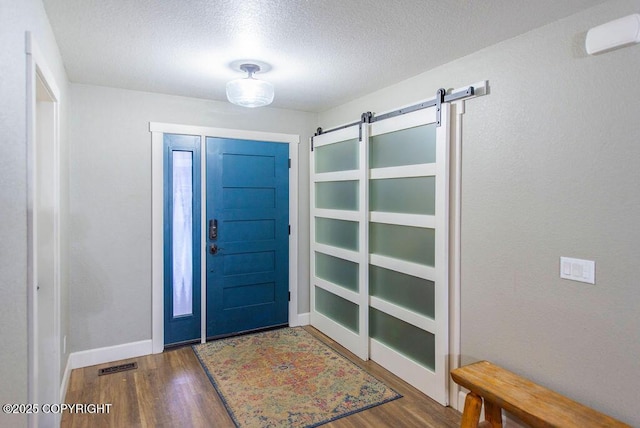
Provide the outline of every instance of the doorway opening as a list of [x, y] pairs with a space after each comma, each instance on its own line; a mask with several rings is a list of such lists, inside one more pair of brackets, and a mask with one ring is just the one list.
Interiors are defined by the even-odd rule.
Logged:
[[[152, 143], [152, 330], [153, 353], [163, 352], [167, 340], [167, 326], [174, 321], [176, 325], [196, 323], [196, 336], [184, 338], [204, 342], [209, 337], [219, 337], [238, 332], [253, 330], [255, 326], [244, 321], [265, 317], [264, 327], [279, 325], [299, 325], [297, 309], [298, 281], [298, 135], [155, 123], [151, 123]], [[167, 248], [176, 252], [173, 244], [174, 234], [166, 232], [167, 219], [176, 213], [167, 211], [166, 189], [179, 182], [182, 196], [191, 195], [188, 202], [183, 196], [177, 213], [184, 218], [185, 206], [191, 213], [192, 228], [197, 239], [183, 241], [180, 248], [192, 251], [191, 262], [180, 277], [177, 297], [166, 291], [165, 283], [175, 275], [167, 270]], [[256, 204], [265, 203], [271, 193], [286, 195], [271, 219], [263, 213], [254, 219]], [[265, 177], [274, 172], [286, 182], [286, 194], [281, 182], [270, 189], [266, 184], [258, 186], [250, 180], [264, 182]], [[207, 312], [219, 304], [217, 309], [230, 315], [208, 323]], [[270, 231], [280, 237], [278, 248], [267, 248], [265, 236]], [[280, 267], [273, 272], [274, 281], [253, 281], [263, 277], [266, 267], [273, 265]], [[267, 309], [270, 300], [281, 302], [271, 310], [252, 312], [261, 306]], [[167, 151], [166, 138], [177, 138], [174, 149]], [[238, 172], [224, 177], [211, 178], [223, 170]], [[219, 211], [211, 208], [226, 205], [230, 209]], [[216, 189], [225, 179], [230, 185]], [[187, 168], [191, 173], [174, 175]], [[261, 272], [244, 272], [250, 267]], [[185, 290], [183, 284], [190, 285], [190, 290]], [[180, 166], [174, 172], [171, 165]], [[190, 280], [184, 281], [185, 272]]]
[[[61, 356], [63, 345], [60, 329], [60, 199], [59, 136], [59, 90], [36, 44], [28, 33], [27, 38], [27, 138], [28, 204], [27, 208], [28, 228], [28, 267], [27, 290], [28, 312], [28, 398], [30, 403], [60, 403], [61, 371]], [[55, 427], [59, 424], [59, 414], [34, 414], [29, 417], [29, 426]]]

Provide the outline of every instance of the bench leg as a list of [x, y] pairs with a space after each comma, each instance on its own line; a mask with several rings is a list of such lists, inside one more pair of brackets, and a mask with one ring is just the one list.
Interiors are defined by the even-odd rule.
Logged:
[[481, 397], [471, 391], [466, 397], [460, 428], [478, 428], [479, 418], [482, 406], [482, 401]]
[[484, 399], [485, 420], [490, 423], [492, 428], [502, 428], [502, 416], [500, 407]]

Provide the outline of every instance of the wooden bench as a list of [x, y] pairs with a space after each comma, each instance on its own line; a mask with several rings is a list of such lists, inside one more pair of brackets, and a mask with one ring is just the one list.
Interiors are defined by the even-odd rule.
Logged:
[[555, 427], [570, 428], [605, 427], [609, 428], [620, 427], [630, 428], [630, 426], [615, 419], [592, 409], [486, 361], [483, 361], [452, 370], [451, 375], [455, 382], [471, 391], [466, 398], [461, 424], [462, 428], [478, 428], [483, 399], [485, 412], [485, 421], [482, 425], [498, 428], [502, 427], [501, 409], [511, 412], [525, 423], [533, 427]]

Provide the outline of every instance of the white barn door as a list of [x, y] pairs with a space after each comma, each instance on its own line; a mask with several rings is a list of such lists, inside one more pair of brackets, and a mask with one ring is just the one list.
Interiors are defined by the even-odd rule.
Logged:
[[311, 258], [310, 262], [311, 280], [311, 324], [364, 360], [368, 359], [368, 303], [366, 237], [367, 217], [366, 192], [366, 144], [359, 140], [359, 127], [355, 125], [344, 129], [314, 137], [315, 150], [311, 154], [310, 168], [311, 172], [310, 189], [311, 213]]
[[447, 404], [448, 366], [448, 227], [449, 105], [442, 104], [440, 127], [436, 123], [436, 106], [376, 122], [371, 125], [370, 149], [369, 224], [370, 358], [397, 375], [441, 404]]
[[448, 403], [448, 331], [449, 147], [449, 104], [442, 103], [439, 123], [435, 106], [362, 125], [362, 130], [358, 125], [314, 137], [314, 149], [311, 160], [311, 324], [363, 359], [371, 358], [441, 404]]

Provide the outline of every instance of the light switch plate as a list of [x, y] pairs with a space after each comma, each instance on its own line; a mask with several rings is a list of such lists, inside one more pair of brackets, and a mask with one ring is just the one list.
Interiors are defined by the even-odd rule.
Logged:
[[594, 261], [579, 259], [564, 257], [560, 257], [560, 278], [587, 283], [595, 284], [595, 263]]

